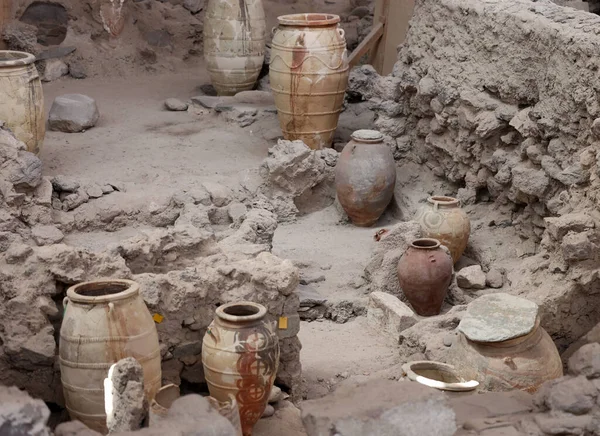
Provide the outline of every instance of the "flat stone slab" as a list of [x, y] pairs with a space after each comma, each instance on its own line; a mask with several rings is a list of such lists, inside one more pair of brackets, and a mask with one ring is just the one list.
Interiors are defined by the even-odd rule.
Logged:
[[526, 335], [532, 331], [535, 325], [539, 309], [537, 304], [528, 300], [503, 293], [483, 295], [469, 304], [465, 315], [458, 326], [458, 330], [464, 334], [469, 340], [489, 343], [505, 341]]

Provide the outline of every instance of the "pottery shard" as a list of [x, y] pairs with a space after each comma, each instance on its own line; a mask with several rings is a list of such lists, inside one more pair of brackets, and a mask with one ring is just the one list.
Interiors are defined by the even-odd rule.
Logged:
[[456, 277], [457, 281], [457, 285], [461, 288], [466, 289], [478, 289], [476, 290], [484, 289], [486, 284], [486, 275], [482, 270], [481, 266], [477, 265], [473, 265], [462, 269], [457, 273]]
[[99, 118], [99, 112], [95, 100], [85, 95], [79, 94], [67, 94], [55, 98], [50, 110], [48, 123], [51, 130], [60, 131], [69, 133], [80, 132], [95, 126]]
[[418, 320], [416, 315], [408, 306], [393, 295], [383, 292], [374, 292], [369, 295], [369, 301], [367, 313], [367, 321], [369, 326], [376, 331], [381, 332], [391, 337], [392, 339], [397, 341], [401, 332], [413, 326]]
[[528, 300], [503, 293], [483, 295], [469, 304], [467, 311], [457, 328], [470, 340], [480, 342], [500, 342], [516, 338], [530, 333], [534, 328], [539, 309], [538, 305]]

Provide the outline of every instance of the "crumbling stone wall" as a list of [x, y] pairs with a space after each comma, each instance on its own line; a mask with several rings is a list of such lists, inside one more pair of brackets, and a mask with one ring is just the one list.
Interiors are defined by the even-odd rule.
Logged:
[[[600, 47], [600, 17], [544, 1], [418, 0], [406, 41], [399, 49], [398, 61], [391, 76], [380, 78], [369, 65], [354, 70], [350, 80], [350, 96], [365, 99], [377, 113], [376, 127], [385, 133], [400, 167], [399, 173], [414, 171], [415, 166], [447, 182], [446, 193], [455, 193], [474, 215], [482, 216], [485, 204], [504, 215], [501, 223], [491, 219], [473, 230], [467, 254], [488, 270], [485, 235], [491, 235], [509, 226], [520, 238], [523, 249], [517, 250], [522, 260], [507, 267], [508, 292], [524, 296], [540, 304], [543, 325], [563, 349], [584, 334], [600, 320], [600, 315], [593, 309], [600, 301], [596, 253], [598, 215], [600, 136], [600, 100], [595, 84], [600, 76], [596, 53]], [[413, 208], [414, 201], [397, 188], [395, 201], [400, 209]]]
[[[273, 209], [272, 200], [263, 195], [257, 202], [239, 185], [231, 189], [224, 186], [206, 183], [193, 192], [176, 193], [162, 206], [151, 204], [146, 210], [112, 209], [92, 196], [72, 209], [68, 195], [87, 196], [85, 184], [59, 177], [50, 180], [43, 178], [41, 161], [31, 153], [5, 129], [0, 128], [0, 384], [15, 385], [48, 402], [63, 403], [57, 355], [57, 341], [64, 308], [62, 301], [68, 286], [84, 281], [102, 278], [125, 278], [140, 282], [143, 297], [151, 312], [165, 317], [157, 325], [160, 339], [164, 382], [204, 383], [201, 359], [202, 338], [219, 304], [247, 299], [266, 305], [271, 318], [288, 317], [288, 329], [280, 330], [281, 360], [276, 383], [296, 396], [300, 394], [301, 375], [299, 329], [299, 298], [295, 293], [299, 280], [298, 270], [290, 261], [280, 259], [270, 253], [273, 235], [278, 223], [276, 215], [258, 204]], [[145, 223], [146, 230], [118, 243], [106, 244], [96, 250], [66, 244], [62, 239], [74, 230], [89, 229], [111, 231], [132, 223]], [[295, 193], [299, 195], [324, 179], [329, 167], [315, 152], [300, 150], [291, 143], [283, 143], [271, 155], [271, 169], [277, 168], [278, 150], [286, 156], [294, 149], [301, 155], [295, 162], [306, 177], [316, 177], [314, 182], [298, 183], [304, 187]], [[127, 193], [115, 192], [110, 196], [128, 204]], [[272, 183], [261, 179], [256, 189], [264, 189]], [[294, 204], [294, 194], [288, 191], [286, 201]]]

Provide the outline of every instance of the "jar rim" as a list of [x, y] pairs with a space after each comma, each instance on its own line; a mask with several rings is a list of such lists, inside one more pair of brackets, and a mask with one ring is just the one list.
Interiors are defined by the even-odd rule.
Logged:
[[34, 55], [26, 52], [9, 50], [0, 50], [0, 68], [5, 67], [23, 66], [28, 65], [34, 63], [36, 59]]
[[431, 238], [420, 238], [412, 241], [409, 245], [413, 248], [423, 250], [431, 250], [439, 248], [441, 244], [439, 240]]
[[67, 291], [67, 296], [70, 302], [86, 304], [95, 304], [111, 302], [126, 299], [139, 294], [139, 284], [131, 280], [117, 279], [98, 279], [100, 280], [89, 281], [80, 283], [71, 287]]
[[340, 16], [333, 14], [311, 13], [302, 13], [298, 14], [291, 14], [279, 16], [278, 19], [280, 25], [291, 26], [305, 26], [310, 27], [329, 26], [337, 24], [341, 21]]
[[242, 322], [255, 321], [264, 318], [267, 313], [267, 309], [263, 305], [247, 301], [242, 301], [238, 302], [229, 303], [219, 306], [216, 310], [216, 316], [223, 320], [231, 322]]
[[450, 206], [459, 205], [461, 201], [453, 197], [438, 195], [440, 196], [435, 195], [428, 198], [427, 201], [431, 204], [435, 204], [447, 206]]
[[351, 139], [359, 142], [372, 143], [377, 143], [383, 141], [384, 136], [381, 132], [374, 130], [363, 129], [355, 131], [351, 134]]

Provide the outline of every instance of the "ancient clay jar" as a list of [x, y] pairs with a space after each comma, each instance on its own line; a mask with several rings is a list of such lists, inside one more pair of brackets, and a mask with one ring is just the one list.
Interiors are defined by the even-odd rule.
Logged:
[[4, 121], [18, 139], [26, 144], [28, 151], [36, 154], [40, 151], [45, 135], [44, 100], [41, 83], [37, 70], [34, 65], [35, 57], [29, 53], [14, 51], [8, 51], [0, 50], [0, 120]]
[[253, 427], [264, 413], [277, 371], [279, 360], [279, 349], [278, 338], [273, 325], [265, 320], [266, 308], [258, 304], [247, 302], [225, 304], [217, 308], [215, 319], [208, 328], [203, 340], [202, 357], [205, 375], [211, 396], [221, 402], [228, 401], [231, 394], [235, 396], [239, 409], [243, 435], [251, 436]]
[[331, 146], [341, 110], [348, 81], [349, 69], [347, 58], [347, 46], [343, 29], [337, 28], [341, 18], [335, 15], [310, 13], [304, 14], [287, 15], [279, 17], [279, 27], [273, 37], [270, 65], [270, 81], [275, 100], [281, 127], [285, 140], [301, 140], [312, 149], [320, 149]]
[[439, 314], [452, 278], [453, 268], [452, 259], [444, 249], [440, 246], [440, 242], [434, 239], [417, 239], [411, 243], [399, 261], [397, 269], [400, 285], [407, 299], [417, 314], [423, 316], [431, 316]]
[[490, 391], [506, 391], [517, 389], [532, 393], [536, 392], [545, 382], [563, 376], [563, 368], [559, 353], [550, 336], [539, 324], [539, 317], [532, 332], [526, 335], [506, 341], [491, 343], [472, 341], [467, 338], [464, 333], [460, 333], [453, 344], [449, 356], [449, 362], [455, 365], [459, 365], [464, 376], [479, 381], [481, 390]]
[[80, 420], [89, 427], [99, 432], [106, 433], [106, 420], [104, 400], [104, 381], [111, 365], [126, 357], [134, 357], [143, 367], [146, 396], [149, 404], [161, 386], [161, 359], [157, 331], [153, 320], [139, 292], [139, 284], [128, 280], [105, 280], [82, 283], [68, 289], [65, 301], [66, 309], [60, 332], [59, 355], [61, 378], [67, 411], [73, 420]]
[[[12, 8], [13, 0], [0, 0], [0, 36], [3, 35], [5, 27], [13, 17]], [[6, 48], [6, 45], [3, 39], [4, 38], [0, 38], [0, 49]]]
[[454, 263], [456, 263], [462, 255], [466, 248], [470, 232], [470, 221], [467, 215], [460, 207], [460, 201], [452, 197], [438, 196], [429, 197], [426, 205], [419, 209], [414, 219], [420, 224], [423, 237], [437, 239], [450, 250]]
[[563, 376], [563, 368], [560, 356], [550, 336], [540, 327], [539, 306], [535, 303], [523, 298], [504, 293], [495, 293], [482, 296], [470, 303], [458, 326], [458, 335], [448, 352], [448, 363], [460, 367], [463, 375], [474, 379], [480, 382], [480, 389], [490, 391], [504, 391], [518, 389], [533, 393], [545, 382]]
[[266, 27], [262, 0], [209, 0], [206, 9], [204, 24], [204, 53], [207, 67], [212, 83], [219, 95], [234, 95], [239, 92], [253, 89], [264, 63]]
[[396, 169], [391, 149], [383, 143], [383, 135], [377, 131], [367, 130], [360, 130], [353, 133], [352, 139], [344, 148], [339, 158], [336, 166], [335, 181], [338, 200], [354, 224], [358, 226], [371, 226], [378, 220], [392, 199], [396, 180]]

